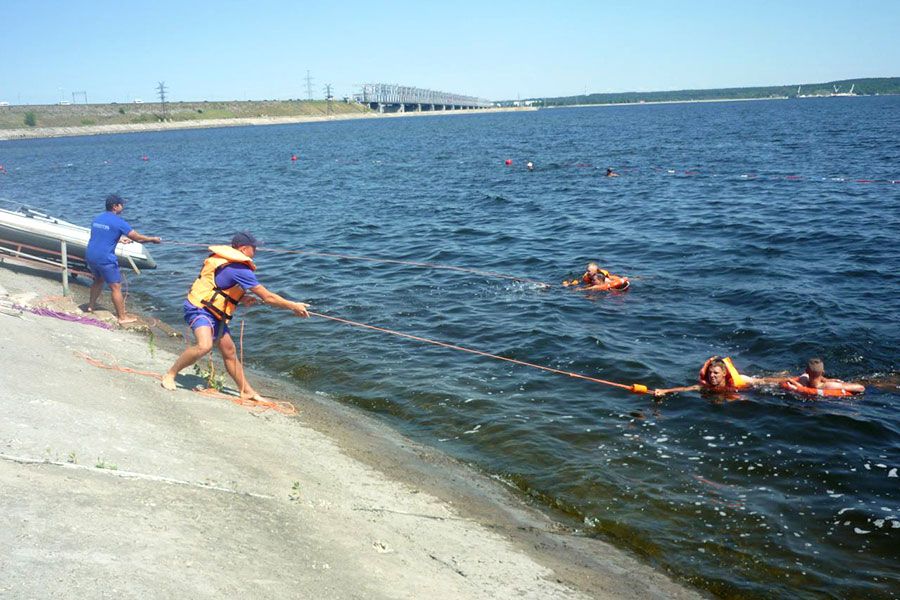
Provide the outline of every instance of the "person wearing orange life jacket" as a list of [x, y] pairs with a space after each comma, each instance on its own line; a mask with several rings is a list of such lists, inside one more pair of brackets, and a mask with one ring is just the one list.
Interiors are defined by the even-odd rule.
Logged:
[[600, 286], [604, 285], [610, 281], [611, 277], [609, 272], [600, 268], [596, 263], [592, 262], [587, 265], [586, 271], [579, 280], [573, 280], [570, 282], [567, 280], [563, 282], [563, 286], [567, 286], [571, 285]]
[[184, 303], [184, 319], [193, 331], [197, 344], [186, 349], [162, 378], [162, 387], [171, 390], [176, 390], [175, 378], [181, 370], [193, 364], [217, 345], [229, 374], [234, 381], [243, 398], [258, 400], [262, 399], [247, 381], [227, 324], [239, 304], [251, 305], [257, 303], [256, 299], [246, 295], [247, 291], [253, 292], [264, 304], [289, 310], [299, 317], [308, 317], [307, 304], [288, 300], [269, 290], [259, 283], [254, 273], [256, 266], [253, 261], [257, 247], [257, 241], [251, 233], [241, 232], [233, 237], [231, 246], [209, 246], [211, 254], [206, 258], [199, 276], [194, 282]]
[[578, 288], [585, 291], [624, 290], [629, 287], [630, 283], [627, 277], [623, 277], [611, 274], [607, 271], [598, 267], [597, 263], [592, 262], [587, 264], [587, 269], [580, 279], [574, 279], [571, 281], [565, 280], [562, 285], [565, 287], [574, 286], [585, 286]]
[[610, 279], [610, 273], [604, 269], [600, 269], [596, 263], [591, 262], [587, 266], [586, 271], [582, 276], [581, 283], [588, 286], [602, 285], [608, 283]]
[[755, 386], [777, 384], [784, 381], [784, 377], [752, 377], [739, 373], [730, 358], [714, 356], [706, 361], [699, 371], [698, 384], [689, 386], [670, 388], [664, 388], [653, 390], [653, 396], [661, 397], [667, 394], [688, 391], [710, 391], [718, 393], [732, 393]]

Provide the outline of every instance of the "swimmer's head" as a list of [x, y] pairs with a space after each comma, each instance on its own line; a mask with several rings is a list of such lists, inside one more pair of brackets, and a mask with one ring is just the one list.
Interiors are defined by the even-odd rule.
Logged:
[[598, 267], [597, 263], [592, 262], [587, 264], [587, 272], [592, 275], [597, 274], [599, 270], [599, 265]]
[[727, 368], [723, 360], [719, 359], [716, 359], [711, 362], [707, 368], [705, 377], [708, 384], [712, 387], [723, 387], [727, 385]]
[[806, 373], [811, 377], [816, 377], [823, 376], [825, 371], [824, 365], [823, 361], [819, 358], [810, 358], [807, 364]]

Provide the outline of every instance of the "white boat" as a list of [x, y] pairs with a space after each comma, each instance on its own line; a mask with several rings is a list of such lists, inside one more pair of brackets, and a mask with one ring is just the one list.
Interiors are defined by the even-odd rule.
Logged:
[[[84, 264], [85, 252], [90, 236], [90, 229], [76, 225], [31, 209], [24, 207], [15, 211], [0, 209], [0, 250], [7, 254], [18, 253], [24, 256], [34, 256], [54, 262], [60, 262], [61, 241], [66, 242], [68, 256], [70, 261], [74, 259]], [[137, 241], [127, 244], [118, 243], [115, 252], [119, 266], [136, 269], [156, 269], [156, 264], [145, 246]]]

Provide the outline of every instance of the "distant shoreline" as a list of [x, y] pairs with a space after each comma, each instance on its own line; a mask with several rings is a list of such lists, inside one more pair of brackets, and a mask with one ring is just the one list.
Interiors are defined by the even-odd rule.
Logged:
[[[524, 102], [536, 102], [543, 106], [593, 105], [645, 103], [663, 103], [687, 101], [722, 101], [791, 98], [801, 97], [864, 96], [893, 95], [900, 94], [900, 77], [875, 77], [847, 79], [815, 83], [799, 83], [776, 85], [644, 91], [606, 92], [553, 97], [527, 98]], [[511, 105], [513, 100], [503, 100], [500, 105]]]
[[590, 104], [556, 105], [544, 107], [548, 109], [554, 109], [584, 107], [641, 106], [649, 105], [670, 104], [714, 103], [737, 102], [788, 100], [792, 98], [785, 96], [783, 97], [761, 98], [743, 98], [721, 99], [674, 100], [634, 102], [602, 103]]
[[250, 117], [144, 123], [72, 126], [64, 127], [39, 127], [28, 129], [0, 129], [0, 141], [47, 138], [163, 131], [188, 129], [270, 125], [338, 121], [357, 119], [372, 119], [406, 117], [442, 116], [493, 113], [498, 112], [517, 112], [538, 110], [534, 107], [499, 107], [483, 109], [389, 113], [353, 113], [324, 116]]

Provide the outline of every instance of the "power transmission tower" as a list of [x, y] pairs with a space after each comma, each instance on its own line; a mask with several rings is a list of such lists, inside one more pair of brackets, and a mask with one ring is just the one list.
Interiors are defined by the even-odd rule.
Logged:
[[72, 103], [75, 104], [76, 102], [76, 98], [79, 97], [83, 98], [83, 104], [88, 104], [86, 91], [79, 91], [77, 92], [72, 92]]
[[167, 108], [166, 93], [167, 89], [164, 81], [160, 81], [158, 84], [157, 90], [161, 105], [162, 115], [163, 120], [167, 120]]
[[327, 105], [327, 114], [330, 115], [333, 113], [333, 103], [332, 84], [326, 84], [325, 89]]
[[308, 100], [313, 101], [313, 90], [312, 86], [313, 78], [311, 78], [309, 69], [307, 70], [305, 79], [307, 92]]

